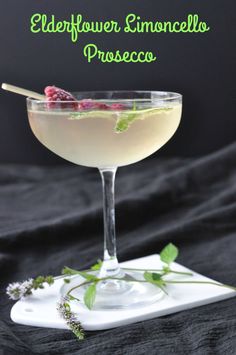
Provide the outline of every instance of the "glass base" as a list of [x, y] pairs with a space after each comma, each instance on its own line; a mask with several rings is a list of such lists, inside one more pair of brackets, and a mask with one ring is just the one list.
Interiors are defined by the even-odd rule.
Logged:
[[[93, 310], [117, 310], [121, 309], [145, 307], [161, 299], [164, 295], [163, 291], [162, 291], [156, 286], [149, 283], [143, 282], [132, 282], [132, 278], [140, 279], [140, 273], [134, 272], [130, 272], [125, 274], [126, 278], [129, 278], [130, 281], [116, 280], [110, 280], [100, 281], [97, 285], [97, 289], [95, 302]], [[72, 278], [70, 283], [63, 286], [61, 290], [62, 295], [65, 296], [68, 291], [72, 288], [80, 284], [84, 281], [80, 276], [76, 276]], [[71, 292], [71, 295], [83, 301], [83, 296], [88, 286], [83, 286], [78, 288], [77, 288]]]

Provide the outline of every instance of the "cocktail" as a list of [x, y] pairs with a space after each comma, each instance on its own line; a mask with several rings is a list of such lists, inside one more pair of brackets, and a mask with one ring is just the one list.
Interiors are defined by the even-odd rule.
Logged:
[[[66, 97], [54, 94], [56, 88], [50, 87], [44, 92], [49, 93], [50, 100], [27, 98], [27, 107], [30, 126], [37, 139], [50, 150], [64, 159], [79, 165], [98, 168], [102, 178], [103, 194], [104, 234], [104, 254], [102, 266], [99, 272], [99, 277], [104, 279], [97, 284], [95, 309], [118, 309], [144, 306], [156, 301], [162, 296], [162, 291], [150, 283], [134, 282], [139, 276], [137, 272], [121, 269], [118, 262], [116, 252], [115, 218], [114, 185], [117, 168], [137, 162], [151, 155], [163, 146], [174, 134], [180, 122], [182, 106], [182, 98], [180, 94], [168, 92], [134, 91], [82, 92], [70, 94]], [[74, 286], [75, 290], [73, 295], [80, 299], [84, 288], [76, 288], [80, 278], [74, 277], [70, 284], [70, 288]], [[124, 275], [129, 281], [124, 281]], [[112, 275], [112, 280], [108, 278]]]

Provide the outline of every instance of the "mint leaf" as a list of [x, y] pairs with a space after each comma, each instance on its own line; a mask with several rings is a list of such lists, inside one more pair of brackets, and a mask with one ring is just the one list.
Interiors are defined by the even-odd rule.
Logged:
[[171, 262], [175, 261], [179, 253], [178, 249], [174, 244], [170, 243], [168, 245], [164, 247], [162, 251], [160, 253], [160, 257], [161, 261], [167, 264], [168, 266]]
[[90, 274], [89, 273], [77, 270], [76, 270], [68, 267], [64, 267], [62, 270], [62, 274], [65, 275], [76, 275], [76, 274], [81, 276], [87, 280], [90, 281], [96, 281], [97, 279], [98, 278], [94, 275]]
[[136, 117], [136, 113], [131, 111], [132, 112], [121, 113], [119, 116], [119, 118], [116, 123], [115, 129], [116, 133], [124, 132], [125, 131], [129, 128], [130, 124], [134, 121]]
[[162, 280], [161, 280], [162, 276], [161, 274], [156, 273], [152, 273], [152, 277], [154, 282], [158, 281], [164, 281]]
[[63, 281], [68, 284], [69, 282], [70, 284], [70, 279], [64, 278]]
[[167, 293], [164, 287], [166, 285], [164, 280], [162, 279], [162, 275], [157, 273], [153, 273], [151, 272], [145, 271], [143, 277], [144, 275], [144, 279], [148, 282], [151, 283], [160, 288], [163, 292], [167, 294]]
[[119, 114], [119, 118], [118, 118], [116, 123], [115, 130], [116, 133], [120, 133], [126, 131], [134, 121], [141, 118], [146, 118], [143, 115], [151, 113], [160, 113], [168, 111], [172, 109], [173, 108], [167, 107], [153, 108], [140, 110], [136, 110], [136, 104], [134, 101], [133, 109], [130, 111], [125, 111]]
[[147, 271], [145, 271], [143, 277], [144, 275], [144, 279], [149, 282], [154, 283], [163, 283], [164, 281], [163, 282], [161, 274], [149, 272]]
[[84, 302], [87, 307], [87, 308], [91, 310], [94, 304], [96, 296], [96, 284], [93, 284], [89, 286], [86, 291], [84, 295]]
[[[136, 106], [136, 102], [134, 100], [132, 108], [128, 110], [126, 109], [120, 112], [119, 111], [118, 117], [116, 114], [117, 119], [114, 131], [117, 133], [125, 132], [135, 120], [140, 119], [144, 119], [146, 114], [153, 113], [159, 113], [166, 112], [173, 109], [170, 107], [160, 107], [145, 109], [138, 110]], [[113, 112], [109, 110], [98, 110], [96, 111], [82, 111], [74, 113], [71, 113], [68, 119], [72, 120], [76, 120], [90, 118], [95, 118], [103, 116], [105, 118], [114, 118], [114, 112]]]
[[61, 274], [64, 275], [75, 275], [79, 273], [79, 271], [68, 267], [66, 266], [62, 269]]
[[91, 270], [96, 271], [101, 269], [103, 263], [102, 260], [99, 259], [96, 264], [95, 263], [92, 267], [91, 265]]
[[49, 284], [47, 285], [52, 285], [54, 283], [54, 279], [53, 276], [49, 275], [45, 277], [45, 282]]

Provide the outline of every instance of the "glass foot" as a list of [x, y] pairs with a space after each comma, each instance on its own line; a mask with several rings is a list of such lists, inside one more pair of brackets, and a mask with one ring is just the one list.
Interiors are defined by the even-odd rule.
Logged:
[[[131, 281], [115, 280], [110, 280], [100, 281], [97, 285], [97, 289], [95, 302], [93, 310], [104, 310], [129, 309], [143, 307], [147, 306], [161, 299], [164, 295], [163, 291], [160, 290], [157, 286], [144, 282], [138, 282], [132, 281], [133, 278], [142, 280], [140, 273], [130, 272], [124, 275]], [[76, 276], [72, 278], [70, 283], [63, 285], [61, 292], [64, 297], [69, 290], [81, 284], [84, 280], [80, 276]], [[71, 295], [83, 301], [83, 296], [85, 291], [88, 286], [82, 286], [74, 289], [71, 293]]]

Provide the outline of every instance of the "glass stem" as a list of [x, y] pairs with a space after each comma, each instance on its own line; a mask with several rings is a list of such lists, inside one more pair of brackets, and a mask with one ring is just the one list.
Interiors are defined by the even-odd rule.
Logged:
[[107, 277], [119, 274], [120, 270], [118, 262], [116, 255], [116, 244], [115, 221], [115, 210], [114, 191], [116, 168], [99, 169], [101, 176], [102, 180], [103, 194], [103, 205], [104, 227], [104, 258], [102, 268], [101, 268], [99, 277]]

